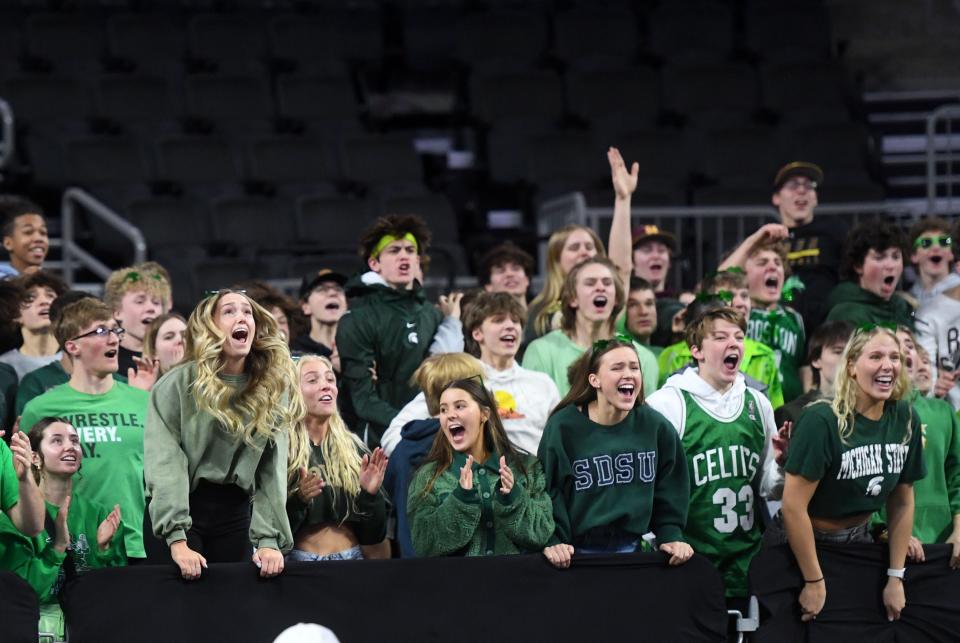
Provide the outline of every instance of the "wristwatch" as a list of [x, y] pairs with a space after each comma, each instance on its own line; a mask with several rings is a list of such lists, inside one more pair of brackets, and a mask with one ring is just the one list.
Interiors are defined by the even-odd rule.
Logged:
[[887, 576], [901, 579], [902, 581], [905, 577], [906, 568], [887, 568]]

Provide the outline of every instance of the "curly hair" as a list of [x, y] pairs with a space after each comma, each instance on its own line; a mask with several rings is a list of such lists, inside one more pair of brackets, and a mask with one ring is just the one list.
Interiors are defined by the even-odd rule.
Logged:
[[[861, 355], [866, 344], [877, 335], [883, 334], [893, 339], [897, 346], [903, 363], [903, 351], [895, 332], [880, 326], [867, 330], [856, 330], [848, 341], [842, 355], [835, 383], [835, 396], [830, 403], [837, 420], [839, 436], [845, 445], [854, 431], [858, 385], [856, 381], [850, 374], [850, 370]], [[889, 400], [900, 400], [906, 396], [910, 387], [906, 370], [901, 366]], [[905, 444], [909, 442], [911, 431], [911, 423], [908, 419]]]
[[[598, 256], [606, 256], [606, 250], [604, 244], [592, 229], [576, 224], [571, 224], [555, 231], [550, 237], [548, 243], [546, 276], [543, 290], [530, 303], [530, 309], [538, 311], [537, 315], [529, 321], [538, 335], [543, 335], [553, 330], [554, 315], [559, 311], [562, 305], [562, 292], [566, 276], [563, 272], [560, 263], [560, 257], [567, 240], [571, 234], [577, 231], [586, 231], [593, 241]], [[615, 268], [613, 274], [618, 274]]]
[[119, 269], [111, 273], [104, 287], [104, 301], [114, 311], [120, 310], [123, 298], [129, 292], [142, 290], [151, 295], [157, 296], [165, 306], [171, 299], [171, 288], [168, 280], [164, 277], [164, 273], [157, 270], [153, 261], [148, 264], [141, 264]]
[[507, 241], [491, 248], [480, 258], [477, 275], [480, 285], [486, 285], [490, 283], [493, 269], [508, 263], [514, 263], [523, 269], [527, 277], [533, 277], [534, 260], [531, 255], [511, 242]]
[[904, 257], [909, 256], [905, 236], [899, 227], [882, 220], [874, 220], [860, 223], [849, 231], [845, 241], [841, 260], [840, 271], [841, 279], [857, 282], [859, 278], [856, 270], [862, 267], [865, 259], [871, 249], [881, 252], [889, 248], [898, 248]]
[[[335, 412], [328, 419], [327, 429], [320, 446], [324, 462], [323, 468], [315, 467], [310, 470], [316, 473], [326, 484], [323, 492], [332, 494], [331, 502], [336, 506], [338, 493], [345, 493], [350, 502], [341, 524], [347, 520], [350, 514], [356, 512], [355, 500], [361, 490], [360, 479], [361, 458], [357, 449], [368, 454], [369, 450], [363, 443], [347, 426], [339, 412]], [[290, 437], [290, 449], [288, 459], [288, 485], [290, 494], [295, 493], [299, 470], [307, 467], [310, 457], [311, 446], [305, 418], [297, 423]], [[328, 358], [316, 355], [304, 355], [298, 359], [297, 367], [298, 377], [302, 376], [304, 367], [309, 364], [319, 362], [325, 365], [332, 372], [334, 367]]]
[[234, 291], [222, 290], [204, 299], [194, 310], [187, 323], [186, 359], [196, 363], [197, 377], [191, 388], [199, 409], [213, 415], [229, 433], [242, 437], [250, 445], [256, 447], [264, 440], [293, 426], [305, 416], [305, 406], [299, 387], [296, 371], [287, 346], [272, 315], [251, 299], [242, 295], [250, 303], [256, 328], [251, 350], [246, 359], [245, 369], [251, 377], [241, 392], [236, 391], [218, 377], [224, 366], [222, 352], [226, 338], [215, 322], [216, 307], [223, 296]]
[[359, 246], [359, 254], [364, 260], [368, 259], [382, 238], [387, 235], [402, 237], [408, 233], [412, 234], [417, 239], [417, 251], [419, 255], [425, 255], [432, 236], [429, 229], [423, 219], [416, 215], [408, 214], [406, 215], [390, 215], [378, 218], [370, 227], [366, 229], [360, 239]]

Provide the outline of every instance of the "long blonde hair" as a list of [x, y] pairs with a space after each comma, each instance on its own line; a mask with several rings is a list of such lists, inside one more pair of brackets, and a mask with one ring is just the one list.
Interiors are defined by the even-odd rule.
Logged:
[[244, 388], [238, 392], [219, 377], [224, 367], [222, 352], [226, 336], [215, 324], [215, 311], [220, 298], [233, 291], [223, 290], [214, 295], [207, 297], [194, 309], [187, 323], [186, 355], [196, 366], [196, 378], [191, 388], [199, 410], [207, 412], [214, 416], [229, 433], [242, 437], [246, 443], [258, 448], [275, 434], [291, 428], [305, 416], [305, 408], [292, 358], [271, 314], [244, 295], [251, 306], [256, 327], [251, 350], [245, 361], [245, 369], [250, 377]]
[[[866, 344], [878, 334], [885, 334], [894, 340], [900, 352], [901, 364], [889, 401], [896, 401], [905, 397], [909, 391], [909, 382], [903, 363], [903, 351], [894, 331], [881, 326], [876, 326], [867, 330], [857, 329], [848, 341], [841, 358], [841, 366], [837, 371], [834, 397], [830, 405], [837, 419], [839, 436], [845, 445], [854, 431], [858, 385], [857, 381], [851, 376], [850, 371], [861, 355]], [[912, 426], [912, 412], [907, 424], [907, 431], [904, 443], [909, 442]]]
[[531, 301], [530, 308], [538, 310], [536, 317], [530, 322], [538, 335], [543, 335], [553, 330], [553, 322], [555, 314], [561, 310], [561, 294], [566, 276], [560, 265], [560, 257], [569, 236], [579, 230], [586, 231], [590, 236], [595, 246], [598, 256], [606, 256], [606, 250], [604, 244], [592, 229], [576, 224], [570, 224], [553, 232], [548, 241], [546, 279], [543, 290]]
[[[318, 475], [326, 484], [323, 492], [332, 494], [332, 503], [336, 504], [338, 495], [342, 490], [349, 500], [347, 511], [342, 522], [346, 520], [350, 513], [356, 512], [354, 502], [360, 491], [360, 478], [361, 457], [358, 453], [358, 448], [364, 452], [370, 452], [359, 438], [348, 428], [339, 412], [335, 412], [328, 420], [327, 430], [320, 445], [324, 461], [323, 467], [312, 467], [310, 470]], [[309, 462], [311, 446], [304, 415], [304, 419], [297, 423], [290, 440], [290, 449], [288, 461], [288, 487], [292, 493], [300, 468], [306, 468]], [[316, 355], [304, 355], [298, 359], [297, 369], [298, 381], [306, 364], [318, 362], [324, 364], [330, 371], [334, 370], [331, 362], [328, 358]]]

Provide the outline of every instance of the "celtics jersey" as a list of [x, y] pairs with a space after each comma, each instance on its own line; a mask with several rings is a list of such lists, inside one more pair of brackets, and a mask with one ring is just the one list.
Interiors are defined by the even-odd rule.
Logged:
[[774, 310], [764, 310], [757, 308], [752, 308], [749, 316], [746, 337], [762, 343], [773, 349], [781, 379], [784, 401], [789, 402], [804, 393], [799, 373], [805, 353], [805, 332], [802, 317], [791, 308], [778, 305]]
[[765, 432], [761, 407], [753, 391], [746, 388], [741, 412], [731, 421], [723, 421], [698, 404], [693, 395], [683, 389], [686, 412], [682, 442], [686, 456], [690, 480], [690, 506], [684, 535], [696, 553], [704, 554], [723, 575], [727, 597], [747, 597], [747, 572], [751, 559], [759, 549], [761, 536], [759, 520], [755, 513], [758, 499], [754, 496], [762, 475], [765, 440]]

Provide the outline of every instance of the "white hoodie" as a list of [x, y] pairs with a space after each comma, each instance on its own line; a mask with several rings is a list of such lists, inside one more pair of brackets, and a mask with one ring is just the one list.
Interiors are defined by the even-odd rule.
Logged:
[[760, 488], [761, 495], [769, 500], [779, 499], [782, 494], [783, 470], [776, 463], [771, 441], [777, 433], [773, 410], [769, 400], [762, 394], [756, 391], [748, 393], [743, 375], [738, 373], [735, 382], [727, 392], [721, 394], [700, 376], [696, 368], [690, 368], [668, 378], [663, 387], [647, 398], [646, 403], [661, 414], [674, 426], [682, 440], [684, 435], [687, 410], [683, 390], [693, 396], [702, 409], [722, 422], [731, 422], [742, 412], [746, 394], [752, 394], [758, 403], [765, 434], [764, 452], [760, 456], [764, 464]]

